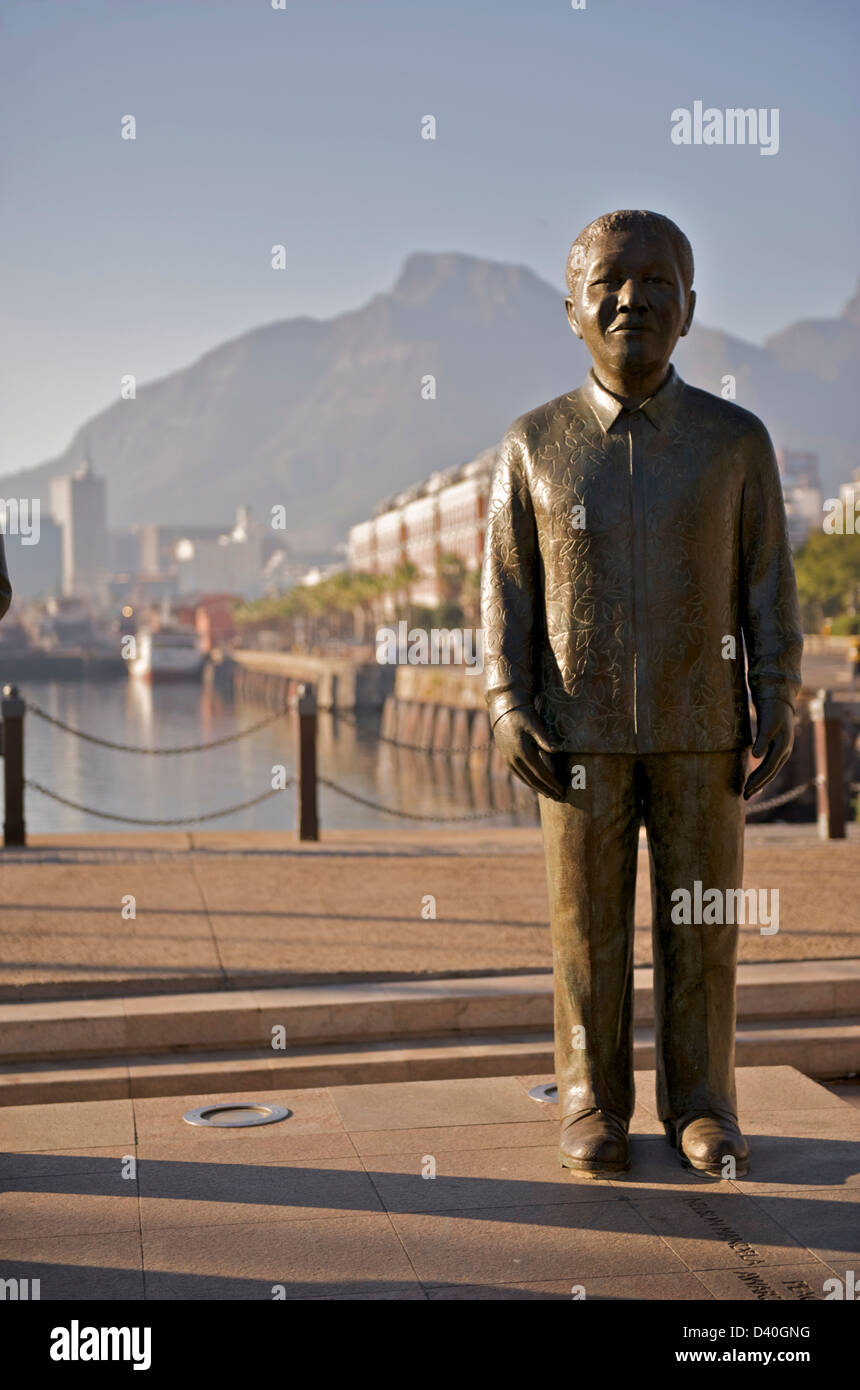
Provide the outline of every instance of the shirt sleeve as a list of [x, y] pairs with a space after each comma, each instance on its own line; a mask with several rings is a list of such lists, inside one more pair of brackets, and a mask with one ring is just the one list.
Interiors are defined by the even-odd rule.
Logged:
[[747, 652], [747, 680], [755, 703], [767, 698], [779, 698], [793, 707], [801, 685], [801, 659], [803, 643], [795, 577], [780, 478], [772, 443], [764, 426], [759, 421], [745, 442], [747, 456], [741, 522], [742, 565], [740, 603], [742, 628]]
[[536, 525], [531, 497], [524, 474], [522, 442], [512, 429], [503, 441], [490, 493], [481, 587], [481, 613], [484, 632], [484, 687], [492, 726], [510, 709], [533, 706], [536, 590], [539, 562]]

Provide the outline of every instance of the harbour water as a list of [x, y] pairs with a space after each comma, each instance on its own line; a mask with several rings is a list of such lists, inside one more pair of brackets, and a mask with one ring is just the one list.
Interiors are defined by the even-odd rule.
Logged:
[[[28, 712], [25, 721], [25, 777], [70, 800], [101, 811], [153, 821], [199, 817], [252, 799], [272, 788], [273, 768], [284, 767], [288, 779], [296, 773], [296, 717], [290, 713], [249, 735], [214, 749], [175, 756], [155, 756], [113, 751], [75, 736]], [[375, 803], [435, 819], [420, 821], [389, 815], [352, 801], [324, 786], [319, 787], [320, 829], [398, 829], [439, 828], [460, 814], [476, 817], [463, 822], [474, 828], [538, 824], [535, 800], [526, 789], [489, 775], [483, 766], [394, 747], [377, 739], [379, 715], [364, 711], [359, 720], [320, 713], [318, 728], [318, 774]], [[194, 681], [149, 685], [144, 682], [117, 679], [98, 681], [21, 681], [21, 696], [75, 729], [115, 742], [153, 748], [208, 742], [229, 736], [266, 718], [266, 710]], [[88, 814], [61, 804], [29, 787], [25, 788], [25, 811], [28, 833], [156, 829]], [[292, 786], [246, 810], [211, 820], [190, 819], [188, 829], [295, 829], [297, 789]]]

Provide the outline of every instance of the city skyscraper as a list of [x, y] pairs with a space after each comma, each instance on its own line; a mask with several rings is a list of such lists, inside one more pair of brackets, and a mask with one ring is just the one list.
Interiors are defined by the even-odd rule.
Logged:
[[85, 457], [76, 473], [51, 480], [51, 510], [54, 521], [62, 527], [62, 591], [64, 595], [75, 595], [99, 601], [104, 595], [109, 564], [109, 550], [106, 508], [106, 479], [94, 475], [89, 458]]

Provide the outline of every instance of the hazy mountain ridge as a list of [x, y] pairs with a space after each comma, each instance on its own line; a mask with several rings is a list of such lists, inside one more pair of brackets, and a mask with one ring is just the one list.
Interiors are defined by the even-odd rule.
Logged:
[[[416, 253], [407, 259], [391, 292], [376, 294], [361, 308], [325, 321], [303, 316], [261, 326], [213, 349], [188, 367], [139, 387], [136, 402], [118, 401], [83, 425], [62, 455], [39, 466], [3, 477], [5, 496], [42, 496], [47, 508], [48, 480], [77, 466], [87, 445], [95, 471], [108, 479], [109, 516], [113, 527], [138, 521], [227, 522], [240, 502], [249, 502], [257, 518], [265, 519], [276, 502], [286, 504], [291, 521], [287, 539], [303, 551], [321, 551], [344, 539], [348, 525], [368, 515], [378, 500], [439, 469], [467, 459], [497, 440], [517, 414], [580, 383], [589, 359], [566, 325], [561, 294], [524, 267], [457, 254]], [[860, 364], [860, 290], [838, 319], [794, 323], [759, 347], [697, 324], [675, 353], [678, 370], [691, 383], [719, 394], [723, 376], [735, 375], [738, 402], [764, 419], [777, 445], [819, 451], [826, 496], [856, 469], [860, 400], [854, 386]], [[436, 378], [437, 399], [421, 399], [421, 379], [430, 373]]]

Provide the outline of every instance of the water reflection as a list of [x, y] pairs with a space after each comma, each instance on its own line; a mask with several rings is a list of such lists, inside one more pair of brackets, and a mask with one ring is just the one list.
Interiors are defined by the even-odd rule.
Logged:
[[[247, 800], [272, 787], [273, 769], [280, 765], [295, 774], [296, 722], [292, 713], [246, 737], [214, 750], [173, 757], [143, 756], [109, 750], [78, 739], [30, 714], [25, 721], [25, 775], [69, 798], [99, 809], [150, 819], [194, 816]], [[322, 829], [373, 828], [407, 829], [440, 828], [448, 816], [469, 812], [479, 818], [460, 823], [473, 828], [538, 824], [536, 797], [520, 783], [489, 775], [482, 756], [449, 759], [395, 747], [374, 737], [378, 718], [364, 712], [359, 727], [351, 720], [320, 712], [318, 727], [318, 763], [320, 774], [373, 802], [440, 819], [426, 822], [393, 817], [354, 803], [323, 786], [318, 794]], [[28, 682], [21, 693], [49, 713], [82, 730], [117, 742], [160, 747], [220, 739], [258, 722], [267, 712], [259, 704], [239, 703], [207, 684], [183, 683], [155, 686], [132, 680], [93, 682]], [[30, 833], [110, 830], [112, 822], [64, 807], [29, 788], [26, 793], [26, 818]], [[294, 829], [296, 789], [289, 788], [257, 806], [206, 824], [215, 829]], [[115, 829], [134, 830], [133, 826], [114, 823]]]

